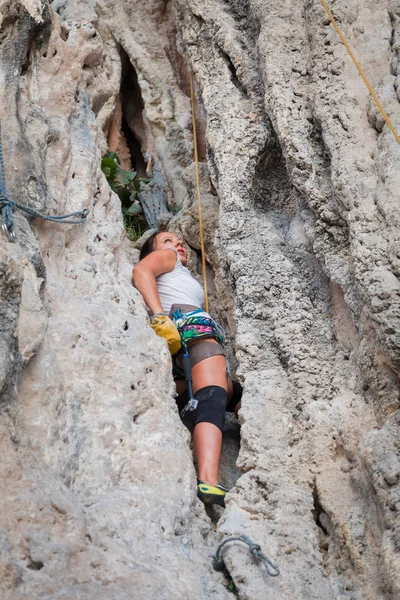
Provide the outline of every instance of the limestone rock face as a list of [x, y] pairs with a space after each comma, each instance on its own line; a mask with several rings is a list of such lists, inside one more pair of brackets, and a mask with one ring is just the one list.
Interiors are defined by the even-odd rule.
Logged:
[[[211, 569], [210, 556], [225, 535], [247, 534], [282, 569], [280, 578], [267, 578], [242, 544], [230, 545], [223, 555], [238, 598], [390, 600], [400, 596], [399, 333], [400, 308], [399, 257], [399, 147], [383, 120], [319, 2], [282, 3], [275, 0], [152, 0], [144, 2], [117, 0], [0, 0], [0, 121], [10, 198], [46, 213], [60, 214], [89, 209], [85, 225], [55, 225], [15, 212], [16, 243], [0, 235], [0, 476], [0, 597], [6, 599], [228, 599], [227, 578]], [[172, 218], [163, 215], [159, 222], [182, 233], [191, 248], [190, 265], [198, 273], [199, 226], [196, 212], [189, 91], [189, 67], [196, 80], [201, 154], [207, 148], [207, 160], [200, 169], [211, 305], [231, 337], [231, 364], [244, 385], [239, 456], [236, 424], [227, 422], [221, 477], [233, 487], [224, 512], [207, 514], [197, 499], [189, 436], [177, 413], [167, 346], [151, 332], [142, 300], [131, 284], [131, 264], [138, 256], [124, 236], [120, 203], [100, 171], [100, 162], [122, 113], [136, 140], [136, 151], [154, 158], [170, 207], [184, 209]], [[398, 86], [400, 7], [397, 2], [332, 2], [332, 10], [398, 130], [400, 121]], [[128, 64], [134, 90], [122, 85]]]
[[[241, 448], [238, 464], [246, 473], [238, 480], [218, 529], [225, 534], [244, 531], [268, 549], [281, 565], [282, 577], [269, 583], [273, 598], [376, 598], [398, 596], [397, 485], [398, 360], [399, 276], [396, 254], [399, 231], [397, 171], [400, 149], [372, 103], [364, 85], [319, 2], [306, 2], [291, 6], [261, 1], [216, 3], [178, 0], [182, 31], [207, 115], [207, 138], [211, 176], [220, 198], [220, 246], [234, 291], [237, 327], [236, 350], [245, 393], [241, 415]], [[350, 3], [334, 4], [335, 15], [396, 124], [400, 113], [396, 91], [397, 55], [391, 42], [398, 34], [398, 6]], [[261, 598], [267, 591], [256, 566], [244, 565], [240, 550], [232, 549], [228, 554], [229, 570], [244, 598]]]
[[58, 214], [86, 208], [91, 212], [87, 224], [62, 226], [36, 220], [29, 224], [22, 213], [16, 212], [16, 244], [1, 236], [1, 310], [0, 379], [2, 418], [0, 423], [1, 465], [1, 508], [0, 597], [5, 600], [56, 598], [138, 598], [209, 597], [226, 598], [228, 593], [211, 568], [209, 556], [213, 543], [209, 524], [195, 496], [195, 475], [186, 431], [180, 423], [175, 406], [169, 354], [163, 342], [148, 328], [143, 302], [131, 284], [131, 267], [125, 253], [120, 200], [110, 189], [100, 169], [102, 134], [95, 117], [119, 91], [120, 60], [112, 36], [104, 26], [102, 36], [91, 22], [63, 21], [47, 3], [3, 3], [1, 70], [5, 84], [1, 91], [1, 117], [10, 197], [41, 210]]

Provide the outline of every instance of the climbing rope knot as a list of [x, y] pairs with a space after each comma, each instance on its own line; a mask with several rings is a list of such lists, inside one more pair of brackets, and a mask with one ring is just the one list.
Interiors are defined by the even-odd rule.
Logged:
[[213, 566], [215, 570], [221, 570], [225, 566], [221, 551], [224, 546], [230, 542], [239, 541], [248, 545], [250, 552], [254, 558], [261, 561], [264, 565], [266, 574], [272, 577], [276, 577], [281, 574], [279, 567], [273, 563], [266, 555], [261, 552], [261, 547], [259, 544], [255, 544], [251, 539], [244, 535], [228, 537], [220, 543], [212, 562]]
[[260, 551], [261, 553], [261, 546], [257, 544], [251, 544], [253, 545], [249, 546], [250, 552], [255, 556], [257, 556]]

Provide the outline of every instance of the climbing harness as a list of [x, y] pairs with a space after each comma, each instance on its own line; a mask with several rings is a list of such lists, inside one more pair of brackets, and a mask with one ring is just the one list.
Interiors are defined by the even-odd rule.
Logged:
[[222, 346], [225, 342], [225, 333], [222, 327], [215, 322], [211, 317], [206, 317], [199, 313], [205, 312], [200, 308], [193, 311], [183, 314], [180, 309], [172, 313], [173, 320], [181, 336], [182, 344], [203, 338], [215, 338]]
[[32, 208], [8, 199], [2, 143], [1, 128], [0, 122], [0, 208], [2, 220], [2, 231], [6, 234], [10, 241], [15, 241], [16, 237], [14, 228], [13, 213], [16, 207], [21, 210], [32, 216], [57, 223], [72, 224], [77, 224], [84, 223], [89, 212], [89, 209], [58, 216], [44, 215]]
[[278, 566], [272, 563], [268, 557], [261, 552], [261, 546], [252, 542], [250, 538], [244, 535], [230, 537], [222, 541], [218, 547], [215, 556], [213, 556], [212, 565], [215, 570], [222, 570], [225, 565], [224, 561], [221, 555], [222, 548], [227, 544], [234, 541], [239, 541], [248, 545], [251, 555], [257, 560], [261, 561], [264, 565], [266, 574], [272, 577], [276, 577], [280, 575], [280, 570]]
[[222, 346], [225, 341], [225, 333], [222, 327], [215, 322], [211, 317], [206, 317], [197, 313], [203, 313], [202, 309], [198, 309], [182, 314], [181, 309], [179, 308], [171, 315], [180, 335], [183, 349], [182, 361], [182, 365], [188, 390], [188, 401], [181, 412], [181, 417], [184, 418], [188, 411], [193, 412], [198, 407], [198, 401], [194, 398], [192, 382], [191, 365], [189, 353], [187, 344], [199, 339], [210, 338], [215, 338]]
[[198, 400], [194, 398], [192, 382], [191, 365], [187, 343], [200, 339], [207, 338], [215, 338], [222, 346], [225, 341], [225, 334], [223, 328], [216, 323], [211, 317], [206, 317], [201, 315], [195, 316], [199, 313], [203, 313], [202, 309], [198, 309], [184, 314], [179, 309], [171, 315], [181, 337], [183, 352], [182, 359], [182, 363], [185, 379], [187, 383], [188, 393], [188, 401], [181, 412], [181, 417], [184, 418], [188, 411], [193, 412], [198, 407]]
[[346, 49], [353, 61], [377, 106], [382, 115], [386, 122], [389, 128], [393, 134], [397, 142], [400, 143], [400, 138], [395, 129], [389, 117], [383, 107], [365, 74], [357, 60], [348, 43], [339, 27], [328, 6], [325, 0], [320, 0], [320, 1]]
[[193, 131], [194, 149], [194, 154], [196, 170], [196, 184], [198, 204], [200, 241], [202, 262], [203, 278], [203, 284], [205, 296], [205, 310], [207, 313], [209, 309], [206, 273], [206, 267], [205, 254], [203, 230], [201, 198], [200, 183], [199, 166], [198, 149], [197, 132], [195, 114], [195, 97], [193, 77], [192, 73], [190, 73], [190, 86], [191, 96], [192, 118]]

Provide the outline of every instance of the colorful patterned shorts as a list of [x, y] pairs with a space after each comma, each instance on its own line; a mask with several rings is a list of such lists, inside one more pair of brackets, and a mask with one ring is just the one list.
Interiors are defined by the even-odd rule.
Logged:
[[[201, 316], [196, 317], [196, 313], [203, 312], [200, 308], [189, 305], [173, 305], [170, 312], [170, 318], [172, 318], [181, 334], [184, 343], [187, 345], [192, 367], [207, 358], [220, 355], [225, 356], [225, 352], [223, 348], [223, 344], [225, 340], [225, 335], [223, 329], [212, 319], [207, 317]], [[173, 371], [174, 379], [184, 379], [184, 375], [181, 360], [183, 353], [183, 348], [173, 358]]]

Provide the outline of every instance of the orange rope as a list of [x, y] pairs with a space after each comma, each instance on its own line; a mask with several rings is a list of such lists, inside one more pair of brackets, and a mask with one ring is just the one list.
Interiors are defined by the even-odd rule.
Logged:
[[197, 134], [195, 115], [195, 97], [193, 79], [192, 73], [190, 76], [190, 88], [191, 94], [192, 116], [193, 129], [194, 149], [194, 154], [196, 169], [196, 180], [199, 218], [200, 240], [202, 263], [203, 277], [203, 281], [205, 297], [205, 309], [207, 313], [209, 309], [206, 274], [206, 267], [204, 243], [202, 215], [200, 186], [199, 163], [198, 155]]
[[389, 117], [384, 109], [365, 74], [354, 55], [343, 34], [339, 28], [329, 8], [324, 0], [320, 0], [333, 25], [336, 30], [360, 74], [365, 83], [377, 106], [382, 115], [395, 138], [398, 143], [400, 143], [400, 138], [395, 129]]

